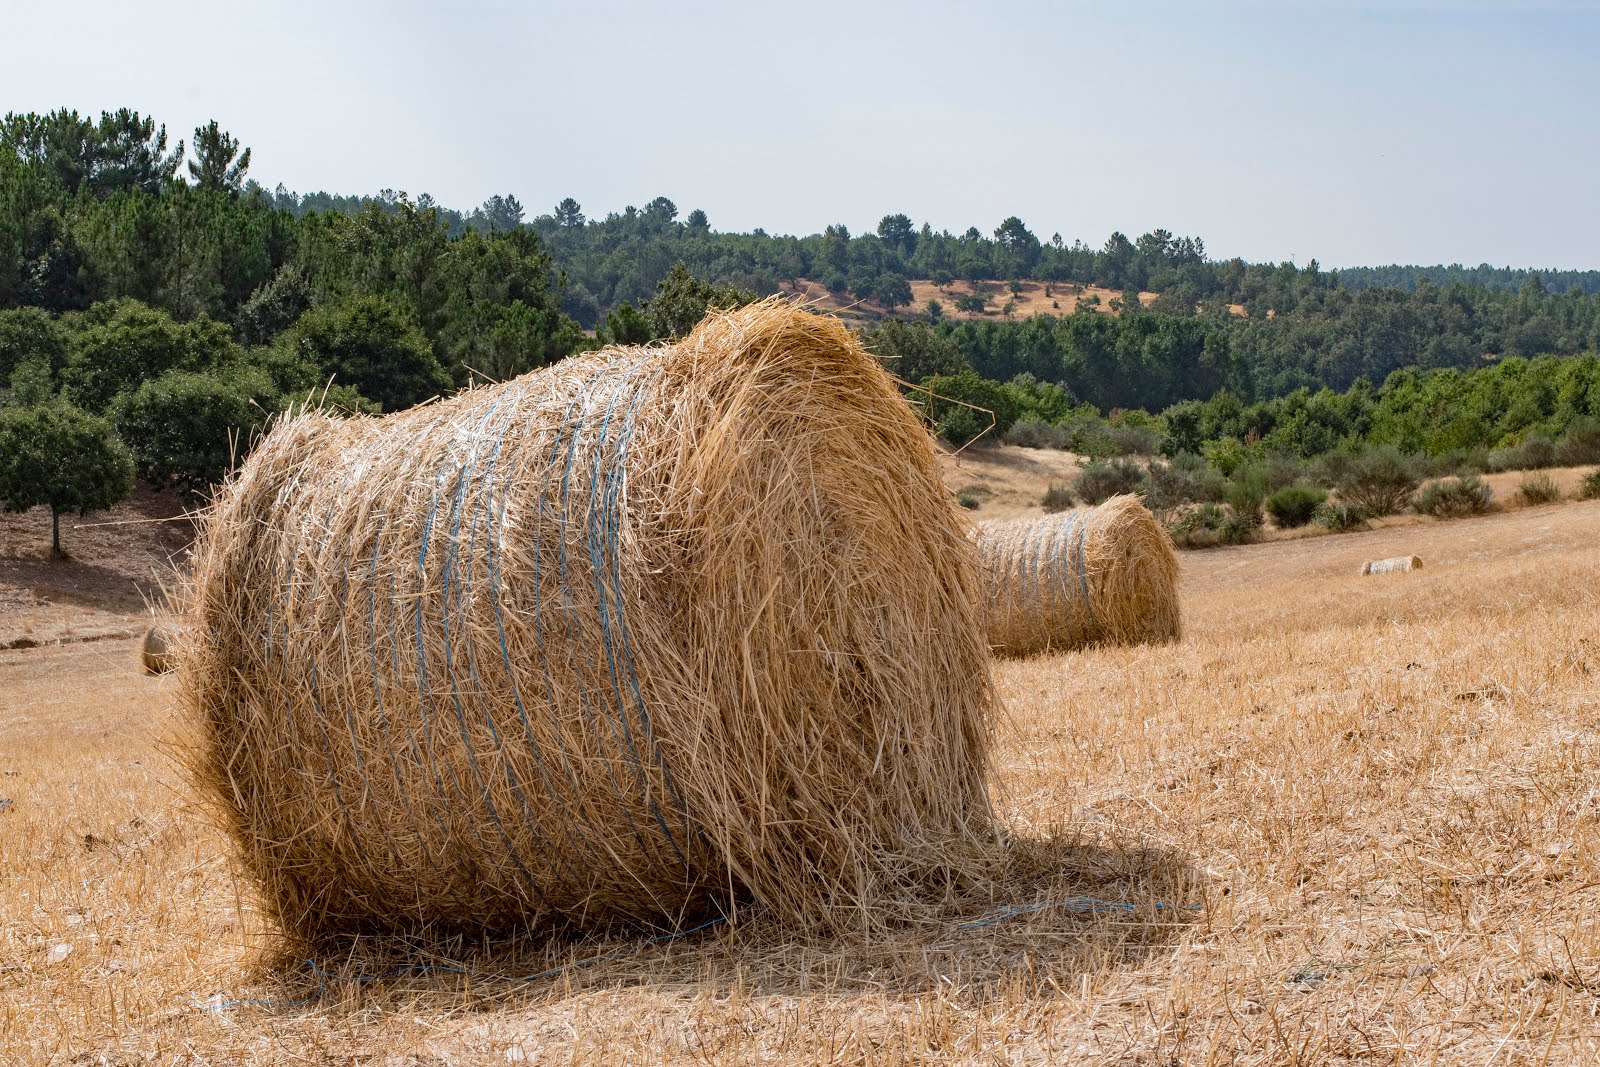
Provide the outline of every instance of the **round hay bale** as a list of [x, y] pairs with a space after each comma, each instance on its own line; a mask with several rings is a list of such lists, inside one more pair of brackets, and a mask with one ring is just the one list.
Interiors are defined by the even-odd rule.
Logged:
[[610, 348], [498, 385], [382, 418], [298, 415], [267, 434], [206, 515], [193, 560], [192, 639], [182, 644], [181, 688], [199, 727], [192, 768], [285, 931], [306, 936], [428, 927], [501, 929], [628, 920], [673, 922], [751, 898], [793, 922], [849, 928], [987, 878], [997, 839], [984, 785], [992, 692], [980, 620], [967, 608], [979, 594], [975, 554], [943, 489], [930, 440], [885, 374], [839, 322], [770, 301], [709, 319], [672, 347]]
[[998, 656], [1023, 656], [1047, 650], [1072, 650], [1098, 644], [1165, 643], [1179, 639], [1181, 631], [1176, 553], [1164, 529], [1133, 495], [1113, 497], [1099, 506], [1032, 519], [980, 524], [977, 539], [983, 566], [990, 645]]
[[1423, 562], [1419, 556], [1413, 555], [1364, 562], [1361, 571], [1362, 576], [1390, 573], [1403, 573], [1422, 568]]
[[161, 625], [157, 624], [149, 627], [145, 633], [141, 648], [141, 667], [144, 673], [150, 675], [160, 675], [174, 670], [176, 665], [171, 632]]

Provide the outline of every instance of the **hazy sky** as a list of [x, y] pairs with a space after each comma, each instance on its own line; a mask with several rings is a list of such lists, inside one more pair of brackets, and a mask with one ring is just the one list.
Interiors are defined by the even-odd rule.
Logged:
[[467, 209], [494, 193], [515, 193], [532, 217], [570, 194], [594, 217], [666, 194], [684, 211], [703, 207], [715, 229], [807, 234], [839, 221], [860, 233], [892, 211], [957, 232], [1019, 214], [1036, 234], [1101, 244], [1113, 229], [1133, 237], [1156, 226], [1205, 238], [1210, 256], [1346, 265], [1397, 262], [1600, 268], [1600, 2], [1517, 2], [1037, 3], [557, 3], [282, 0], [271, 4], [150, 0], [4, 0], [0, 7], [0, 110], [138, 108], [181, 136], [212, 117], [255, 150], [250, 175], [266, 186], [365, 194], [387, 186]]

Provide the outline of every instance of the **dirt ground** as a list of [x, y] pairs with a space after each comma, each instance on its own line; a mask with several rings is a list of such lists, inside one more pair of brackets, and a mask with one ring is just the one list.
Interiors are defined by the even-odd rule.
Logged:
[[[1600, 1063], [1600, 501], [1559, 503], [1488, 516], [1181, 554], [1185, 639], [1172, 647], [1098, 649], [995, 664], [1006, 713], [998, 720], [993, 790], [1023, 873], [981, 911], [869, 943], [804, 939], [759, 918], [656, 944], [620, 935], [583, 942], [508, 941], [411, 955], [446, 969], [383, 975], [396, 957], [357, 945], [317, 966], [366, 981], [317, 978], [304, 962], [283, 957], [228, 860], [227, 840], [191, 807], [174, 756], [172, 681], [138, 674], [135, 640], [109, 638], [0, 650], [0, 1062], [26, 1064], [375, 1064], [625, 1063], [1556, 1064]], [[137, 630], [148, 569], [159, 573], [178, 536], [119, 558], [113, 539], [138, 526], [63, 531], [78, 564], [41, 563], [5, 528], [3, 632], [63, 635], [102, 616]], [[1412, 573], [1359, 577], [1362, 560], [1416, 553], [1425, 567]], [[1040, 472], [1000, 471], [1022, 501]]]
[[151, 606], [158, 603], [194, 531], [180, 499], [173, 493], [157, 493], [140, 486], [130, 500], [110, 510], [85, 516], [62, 515], [61, 540], [66, 559], [52, 558], [49, 510], [40, 507], [21, 514], [0, 512], [0, 649], [112, 639], [140, 632]]

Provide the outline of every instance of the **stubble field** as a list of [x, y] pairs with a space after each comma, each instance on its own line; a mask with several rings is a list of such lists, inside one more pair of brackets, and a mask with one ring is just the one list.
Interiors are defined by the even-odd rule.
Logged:
[[[190, 808], [164, 745], [173, 735], [170, 681], [135, 674], [136, 642], [113, 638], [0, 653], [0, 927], [0, 1063], [632, 1063], [1537, 1064], [1600, 1063], [1600, 501], [1182, 555], [1186, 640], [1171, 648], [1098, 650], [997, 665], [1007, 711], [997, 748], [996, 803], [1013, 832], [1016, 861], [1000, 897], [939, 927], [915, 927], [873, 944], [800, 940], [759, 918], [645, 946], [625, 934], [586, 943], [476, 945], [428, 962], [455, 966], [352, 983], [314, 977], [303, 962], [278, 957], [227, 861], [226, 841]], [[358, 945], [347, 958], [319, 960], [330, 972], [372, 975], [397, 956]], [[1361, 560], [1415, 552], [1426, 561], [1420, 572], [1359, 578]]]

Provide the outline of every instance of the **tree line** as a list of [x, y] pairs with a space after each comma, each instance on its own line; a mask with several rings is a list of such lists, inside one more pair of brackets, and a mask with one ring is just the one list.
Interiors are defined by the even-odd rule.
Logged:
[[[90, 117], [67, 111], [7, 115], [0, 122], [0, 412], [20, 426], [24, 407], [54, 427], [81, 426], [83, 441], [126, 440], [128, 466], [150, 481], [199, 493], [225, 470], [237, 443], [288, 406], [315, 403], [356, 411], [393, 411], [479, 379], [502, 380], [606, 342], [637, 343], [682, 335], [712, 306], [734, 306], [806, 277], [894, 312], [865, 332], [866, 341], [911, 388], [936, 377], [990, 411], [1008, 397], [1034, 421], [1143, 419], [1188, 450], [1220, 439], [1267, 439], [1309, 411], [1378, 404], [1334, 438], [1390, 433], [1380, 405], [1397, 371], [1417, 374], [1435, 390], [1453, 374], [1515, 394], [1501, 367], [1546, 366], [1532, 357], [1593, 353], [1600, 345], [1600, 299], [1578, 283], [1556, 292], [1530, 273], [1513, 290], [1463, 280], [1361, 288], [1317, 267], [1208, 260], [1202, 241], [1157, 230], [1132, 240], [1115, 233], [1100, 247], [1036, 236], [1015, 216], [991, 231], [952, 234], [892, 213], [863, 235], [836, 224], [807, 237], [715, 232], [703, 209], [682, 216], [666, 196], [593, 220], [572, 197], [529, 220], [514, 195], [498, 195], [466, 213], [390, 190], [363, 198], [263, 189], [251, 180], [252, 151], [213, 120], [177, 142], [154, 119], [126, 109]], [[908, 310], [910, 278], [990, 284], [1006, 278], [1115, 288], [1114, 315], [1088, 307], [1060, 316], [947, 321], [937, 305]], [[1406, 447], [1496, 447], [1557, 414], [1545, 392], [1515, 409], [1538, 419], [1481, 413], [1477, 423], [1417, 429]], [[0, 472], [0, 487], [40, 479], [17, 468]], [[952, 440], [978, 431], [951, 423]]]

